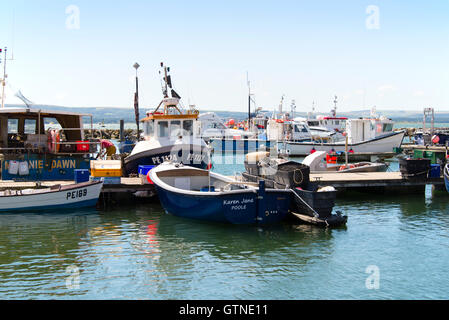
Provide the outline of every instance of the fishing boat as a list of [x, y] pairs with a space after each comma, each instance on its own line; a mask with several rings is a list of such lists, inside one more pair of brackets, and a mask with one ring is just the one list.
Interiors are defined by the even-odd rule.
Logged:
[[[376, 119], [351, 119], [347, 120], [346, 128], [346, 132], [348, 139], [349, 152], [353, 154], [364, 153], [378, 154], [387, 153], [392, 153], [394, 148], [399, 148], [402, 144], [406, 132], [404, 130], [400, 131], [393, 131], [394, 121], [384, 118]], [[329, 142], [317, 142], [290, 142], [280, 143], [278, 150], [284, 150], [291, 156], [306, 156], [316, 151], [335, 152], [344, 152], [346, 145], [345, 141]]]
[[[0, 146], [1, 180], [41, 181], [58, 181], [75, 180], [75, 169], [90, 169], [90, 159], [94, 159], [99, 150], [99, 140], [94, 137], [97, 132], [93, 127], [93, 118], [91, 114], [78, 113], [62, 110], [53, 110], [35, 105], [27, 99], [18, 91], [16, 95], [25, 105], [16, 105], [4, 106], [4, 93], [2, 97], [2, 108], [0, 108]], [[85, 127], [84, 120], [90, 121], [90, 126]], [[6, 62], [6, 49], [3, 62]]]
[[253, 184], [236, 180], [216, 173], [171, 162], [166, 162], [150, 171], [149, 175], [155, 186], [162, 205], [167, 213], [186, 218], [236, 224], [268, 224], [280, 222], [286, 217], [290, 204], [291, 196], [289, 190], [266, 189], [264, 180], [257, 184]]
[[301, 163], [310, 167], [311, 173], [336, 172], [342, 173], [349, 172], [384, 172], [388, 170], [388, 165], [384, 163], [370, 162], [344, 163], [346, 164], [336, 164], [336, 158], [326, 152], [322, 151], [317, 151], [310, 155], [305, 158]]
[[30, 211], [51, 210], [66, 210], [72, 208], [76, 209], [95, 206], [97, 204], [103, 184], [100, 180], [95, 182], [87, 182], [70, 185], [55, 185], [48, 188], [19, 190], [6, 190], [0, 192], [0, 212]]
[[154, 111], [147, 112], [147, 117], [140, 121], [143, 125], [143, 132], [144, 140], [137, 143], [130, 154], [124, 160], [124, 164], [126, 175], [137, 174], [139, 165], [152, 165], [157, 166], [165, 161], [170, 160], [192, 166], [205, 169], [211, 166], [210, 155], [210, 148], [200, 136], [200, 124], [198, 120], [199, 111], [192, 108], [184, 112], [180, 101], [181, 97], [173, 90], [172, 85], [171, 76], [169, 75], [170, 69], [162, 64], [164, 75], [163, 79], [165, 83], [163, 90], [164, 97], [158, 106]]

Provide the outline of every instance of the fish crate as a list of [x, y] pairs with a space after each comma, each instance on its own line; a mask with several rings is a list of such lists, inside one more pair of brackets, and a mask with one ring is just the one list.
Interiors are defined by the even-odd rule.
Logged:
[[80, 152], [89, 152], [90, 148], [90, 146], [89, 141], [77, 141], [76, 148], [77, 151]]
[[424, 149], [415, 149], [413, 154], [413, 158], [416, 159], [420, 159], [424, 158], [429, 159], [431, 160], [431, 164], [441, 164], [445, 162], [445, 157], [446, 155], [444, 151], [422, 150]]
[[93, 160], [90, 162], [91, 176], [96, 177], [120, 177], [122, 176], [122, 172], [121, 161], [119, 160]]
[[77, 183], [88, 182], [90, 178], [90, 174], [88, 169], [76, 169], [74, 170], [75, 178], [75, 183]]

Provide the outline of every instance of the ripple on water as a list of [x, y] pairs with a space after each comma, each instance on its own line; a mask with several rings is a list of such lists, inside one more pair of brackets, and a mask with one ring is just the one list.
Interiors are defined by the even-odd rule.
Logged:
[[[33, 215], [0, 216], [0, 298], [15, 299], [63, 298], [106, 299], [386, 299], [447, 298], [449, 247], [449, 203], [445, 197], [382, 197], [369, 195], [346, 199], [338, 199], [336, 208], [349, 216], [347, 228], [328, 230], [303, 225], [299, 226], [285, 225], [257, 228], [198, 222], [165, 215], [159, 205], [155, 204], [87, 214]], [[379, 266], [381, 290], [366, 290], [367, 266]], [[67, 289], [66, 282], [72, 274], [66, 271], [70, 266], [79, 268], [80, 289]]]

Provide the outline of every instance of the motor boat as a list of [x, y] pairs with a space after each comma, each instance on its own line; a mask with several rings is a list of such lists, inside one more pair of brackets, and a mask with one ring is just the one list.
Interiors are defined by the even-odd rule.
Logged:
[[256, 184], [244, 182], [209, 171], [191, 167], [182, 164], [170, 162], [165, 162], [149, 172], [149, 177], [155, 186], [162, 205], [167, 213], [177, 216], [191, 219], [230, 223], [235, 224], [266, 224], [277, 223], [283, 220], [288, 213], [290, 205], [291, 195], [289, 190], [271, 189], [265, 188], [265, 181]]

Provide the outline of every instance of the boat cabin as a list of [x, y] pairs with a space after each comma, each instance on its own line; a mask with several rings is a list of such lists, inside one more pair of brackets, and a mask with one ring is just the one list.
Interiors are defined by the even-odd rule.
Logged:
[[292, 141], [300, 141], [311, 140], [312, 136], [307, 126], [304, 122], [300, 122], [291, 120], [273, 119], [268, 121], [267, 132], [267, 136], [268, 140], [281, 141], [285, 140]]
[[333, 132], [342, 132], [345, 130], [346, 120], [348, 120], [348, 118], [344, 117], [337, 117], [321, 116], [317, 116], [316, 119], [309, 119], [308, 122], [308, 126], [311, 127], [321, 127]]
[[38, 109], [22, 108], [4, 108], [0, 110], [0, 153], [4, 154], [11, 153], [18, 153], [31, 152], [35, 153], [70, 154], [77, 153], [84, 154], [92, 152], [91, 143], [85, 140], [83, 122], [83, 117], [92, 115], [65, 112], [59, 111], [47, 111]]
[[348, 135], [349, 143], [356, 143], [376, 138], [393, 133], [394, 123], [395, 122], [390, 119], [383, 117], [379, 118], [368, 118], [352, 119], [348, 120], [346, 126]]
[[[196, 138], [200, 136], [200, 123], [198, 120], [198, 116], [199, 112], [196, 110], [189, 110], [184, 113], [178, 108], [179, 99], [175, 98], [165, 98], [155, 111], [149, 112], [147, 113], [147, 117], [141, 120], [143, 124], [144, 138], [146, 140], [156, 139], [157, 140], [164, 139], [175, 140], [181, 137], [189, 137]], [[163, 106], [163, 110], [159, 111], [161, 106]]]

